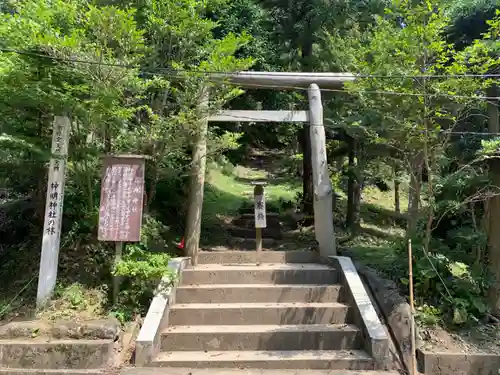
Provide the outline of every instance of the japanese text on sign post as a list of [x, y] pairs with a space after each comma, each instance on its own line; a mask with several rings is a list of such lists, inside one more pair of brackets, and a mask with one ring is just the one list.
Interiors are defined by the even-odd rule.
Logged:
[[65, 116], [56, 116], [54, 119], [52, 143], [52, 157], [50, 161], [45, 211], [39, 279], [37, 294], [37, 305], [40, 306], [44, 304], [52, 294], [56, 285], [61, 228], [63, 209], [63, 200], [65, 180], [66, 160], [68, 152], [68, 148], [70, 128], [70, 119]]
[[125, 156], [109, 156], [104, 159], [104, 172], [101, 189], [101, 197], [99, 219], [98, 239], [101, 241], [124, 242], [136, 242], [140, 241], [144, 187], [145, 160], [141, 157]]
[[64, 179], [64, 170], [60, 170], [62, 165], [66, 161], [59, 157], [67, 155], [67, 133], [69, 130], [69, 125], [61, 124], [55, 121], [53, 137], [53, 146], [52, 153], [56, 156], [51, 159], [49, 175], [49, 181], [47, 195], [45, 224], [44, 233], [54, 237], [60, 229], [60, 216], [62, 213], [62, 199]]
[[265, 197], [263, 189], [262, 190], [262, 194], [256, 195], [255, 196], [255, 227], [258, 228], [265, 228], [267, 224], [266, 221], [266, 214]]

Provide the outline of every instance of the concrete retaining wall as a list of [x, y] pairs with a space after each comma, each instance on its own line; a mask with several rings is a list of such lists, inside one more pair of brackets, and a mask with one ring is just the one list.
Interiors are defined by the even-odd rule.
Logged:
[[[396, 283], [383, 277], [378, 271], [354, 261], [354, 264], [359, 274], [364, 280], [369, 287], [372, 295], [376, 302], [380, 311], [384, 317], [389, 328], [394, 342], [401, 354], [404, 366], [408, 369], [411, 369], [412, 358], [411, 341], [411, 310], [406, 298], [402, 296]], [[348, 250], [343, 249], [342, 254], [348, 256], [352, 256]], [[417, 330], [417, 348], [419, 347], [418, 334]]]
[[419, 370], [425, 374], [438, 375], [498, 375], [500, 372], [500, 356], [491, 354], [485, 354], [445, 353], [421, 351], [417, 351], [418, 358]]
[[347, 303], [355, 308], [354, 319], [354, 323], [362, 329], [363, 337], [366, 351], [372, 355], [376, 362], [378, 369], [383, 370], [390, 368], [389, 338], [377, 314], [351, 259], [347, 257], [339, 256], [328, 257], [327, 262], [333, 265], [339, 271], [341, 279], [341, 284], [345, 286], [346, 294], [345, 298]]
[[[168, 326], [168, 310], [169, 306], [175, 303], [175, 287], [180, 281], [173, 285], [169, 276], [161, 280], [147, 313], [136, 341], [135, 363], [140, 366], [144, 366], [150, 363], [159, 352], [161, 342], [160, 338], [162, 330]], [[176, 278], [180, 278], [182, 274], [181, 270], [187, 266], [189, 258], [174, 258], [169, 263], [169, 267], [174, 273]]]
[[[358, 262], [354, 263], [359, 274], [369, 286], [371, 293], [384, 317], [391, 331], [392, 337], [400, 352], [406, 369], [411, 369], [411, 359], [412, 355], [411, 344], [411, 311], [405, 297], [401, 295], [400, 291], [396, 283], [385, 278], [377, 271]], [[418, 330], [417, 331], [417, 357], [418, 371], [423, 374], [430, 375], [500, 375], [500, 356], [490, 354], [437, 352], [421, 351]], [[344, 250], [342, 254], [349, 255], [349, 251]]]
[[40, 338], [29, 340], [0, 340], [0, 366], [6, 368], [39, 369], [93, 369], [105, 367], [111, 364], [111, 360], [114, 352], [114, 342], [111, 340], [49, 340]]

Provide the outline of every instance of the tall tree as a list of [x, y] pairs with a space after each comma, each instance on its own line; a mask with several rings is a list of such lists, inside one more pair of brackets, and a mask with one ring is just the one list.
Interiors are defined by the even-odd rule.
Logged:
[[[178, 173], [171, 172], [190, 162], [189, 152], [195, 138], [199, 113], [194, 108], [200, 88], [206, 85], [209, 71], [229, 71], [247, 69], [254, 61], [250, 58], [237, 58], [235, 53], [251, 39], [247, 35], [230, 33], [216, 40], [212, 32], [217, 24], [205, 18], [206, 6], [197, 1], [153, 1], [146, 4], [92, 5], [82, 0], [57, 1], [49, 3], [37, 0], [11, 4], [13, 11], [0, 14], [0, 31], [1, 47], [16, 52], [0, 52], [0, 91], [4, 98], [0, 104], [0, 138], [3, 167], [0, 173], [5, 174], [9, 185], [17, 191], [34, 195], [43, 209], [46, 164], [50, 140], [51, 120], [54, 114], [68, 113], [73, 117], [68, 184], [69, 191], [81, 191], [86, 198], [85, 204], [74, 212], [75, 216], [89, 215], [89, 222], [94, 222], [98, 200], [99, 154], [124, 151], [150, 155], [153, 160], [152, 167], [147, 169], [148, 205], [162, 206], [155, 199], [156, 189], [170, 183], [172, 173], [179, 182]], [[240, 94], [240, 89], [220, 83], [212, 96], [211, 104], [215, 111], [226, 101]], [[209, 131], [209, 153], [232, 147], [237, 137]], [[176, 200], [171, 207], [183, 207]]]
[[[322, 39], [323, 28], [334, 29], [341, 31], [347, 29], [355, 22], [365, 26], [373, 23], [374, 15], [382, 12], [387, 2], [383, 0], [371, 0], [367, 2], [361, 2], [348, 0], [314, 1], [260, 0], [264, 7], [269, 10], [271, 17], [270, 23], [274, 31], [273, 38], [282, 42], [278, 51], [281, 58], [281, 64], [284, 69], [308, 72], [321, 70], [325, 68], [325, 64], [321, 60], [321, 56], [316, 52]], [[307, 214], [313, 214], [313, 196], [312, 171], [309, 129], [308, 123], [304, 125], [298, 136], [303, 152], [303, 189], [304, 209]]]
[[[467, 89], [465, 84], [472, 80], [439, 79], [412, 78], [427, 75], [451, 73], [459, 68], [452, 63], [457, 56], [452, 47], [445, 42], [444, 35], [448, 22], [442, 10], [438, 9], [428, 1], [415, 6], [411, 1], [394, 1], [386, 16], [378, 18], [376, 26], [367, 32], [353, 28], [348, 37], [342, 37], [337, 32], [331, 40], [331, 47], [343, 52], [336, 54], [346, 70], [355, 71], [362, 75], [381, 77], [361, 79], [347, 85], [348, 91], [358, 99], [354, 106], [362, 106], [363, 110], [349, 119], [354, 126], [363, 126], [376, 143], [383, 142], [402, 156], [410, 177], [409, 206], [409, 234], [414, 232], [419, 213], [423, 168], [435, 174], [437, 156], [441, 151], [440, 131], [453, 125], [457, 113], [457, 106], [442, 93], [455, 92], [459, 88], [473, 96], [474, 92], [471, 88], [478, 88], [476, 82]], [[458, 108], [464, 108], [467, 104], [465, 99], [457, 99], [460, 104]]]
[[481, 38], [483, 33], [487, 31], [489, 27], [487, 21], [493, 19], [495, 15], [495, 11], [500, 8], [500, 2], [497, 0], [461, 0], [457, 1], [445, 1], [443, 6], [447, 15], [450, 20], [450, 25], [446, 31], [448, 40], [454, 44], [456, 48], [460, 50], [472, 44], [474, 40]]

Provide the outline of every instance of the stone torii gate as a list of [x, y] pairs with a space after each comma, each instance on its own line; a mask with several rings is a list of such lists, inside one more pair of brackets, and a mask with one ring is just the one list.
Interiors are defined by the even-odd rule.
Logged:
[[[336, 243], [333, 225], [332, 198], [333, 193], [328, 168], [326, 152], [326, 139], [323, 121], [323, 111], [320, 87], [326, 89], [342, 89], [344, 82], [353, 81], [355, 76], [349, 73], [300, 73], [278, 72], [238, 72], [234, 73], [212, 74], [209, 79], [213, 82], [225, 81], [246, 88], [285, 90], [308, 89], [309, 111], [263, 110], [232, 110], [222, 111], [207, 118], [201, 123], [197, 141], [193, 151], [193, 164], [189, 195], [189, 201], [185, 238], [186, 253], [191, 257], [193, 265], [197, 263], [200, 237], [207, 147], [206, 141], [208, 122], [310, 122], [311, 151], [313, 175], [314, 197], [314, 222], [316, 239], [322, 256], [336, 255]], [[206, 110], [208, 103], [208, 90], [203, 93], [200, 104]]]

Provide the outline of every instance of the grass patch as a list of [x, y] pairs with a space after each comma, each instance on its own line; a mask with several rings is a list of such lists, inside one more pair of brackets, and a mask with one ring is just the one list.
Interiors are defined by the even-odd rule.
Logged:
[[[113, 305], [111, 299], [114, 250], [112, 245], [89, 239], [84, 244], [81, 236], [78, 242], [71, 241], [68, 234], [62, 239], [59, 259], [58, 282], [53, 298], [43, 310], [36, 310], [36, 300], [41, 239], [35, 236], [20, 244], [4, 247], [0, 253], [3, 266], [0, 270], [0, 277], [3, 287], [0, 293], [0, 319], [6, 321], [22, 319], [61, 320], [80, 321], [103, 318], [111, 315], [117, 317], [122, 323], [134, 319], [137, 314], [144, 315], [149, 305], [153, 292], [160, 280], [166, 273], [169, 256], [165, 251], [170, 249], [165, 239], [169, 229], [147, 214], [143, 221], [141, 242], [127, 245], [124, 249], [122, 261], [116, 270], [123, 280], [117, 303]], [[148, 244], [154, 241], [163, 243], [162, 251], [154, 251]]]
[[[361, 215], [361, 232], [355, 237], [344, 243], [343, 246], [349, 249], [354, 258], [364, 264], [375, 268], [388, 274], [397, 258], [394, 244], [405, 237], [404, 222], [405, 224], [404, 211], [401, 215], [394, 211], [394, 193], [393, 189], [386, 192], [381, 191], [374, 187], [366, 187], [363, 191], [360, 213]], [[401, 209], [403, 210], [407, 207], [408, 201], [408, 196], [405, 189], [401, 189], [400, 198]], [[345, 212], [346, 201], [343, 198], [339, 204], [339, 209]]]
[[[0, 319], [8, 321], [17, 319], [68, 320], [76, 320], [80, 321], [104, 317], [111, 311], [111, 307], [108, 303], [108, 286], [111, 280], [110, 269], [111, 254], [106, 247], [99, 244], [92, 246], [76, 246], [72, 248], [61, 248], [60, 252], [58, 281], [53, 298], [43, 310], [36, 310], [36, 300], [40, 254], [40, 241], [31, 240], [17, 246], [5, 248], [1, 258], [10, 260], [4, 266], [0, 275], [4, 287], [0, 294]], [[13, 270], [17, 270], [17, 275], [11, 275]]]
[[55, 297], [49, 306], [37, 315], [40, 319], [52, 321], [59, 320], [74, 320], [72, 321], [95, 319], [109, 315], [109, 311], [106, 311], [107, 300], [107, 288], [103, 287], [99, 288], [89, 288], [76, 282], [65, 287], [60, 285], [56, 288]]
[[[203, 217], [204, 224], [209, 226], [215, 222], [215, 224], [220, 216], [236, 216], [240, 207], [244, 204], [253, 200], [253, 187], [251, 184], [251, 180], [266, 179], [266, 172], [240, 166], [236, 166], [231, 173], [225, 172], [217, 165], [212, 165], [209, 170], [204, 196]], [[265, 188], [266, 202], [272, 203], [281, 200], [294, 200], [296, 195], [299, 190], [297, 181], [292, 180], [290, 181], [270, 182]]]

